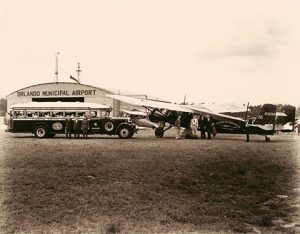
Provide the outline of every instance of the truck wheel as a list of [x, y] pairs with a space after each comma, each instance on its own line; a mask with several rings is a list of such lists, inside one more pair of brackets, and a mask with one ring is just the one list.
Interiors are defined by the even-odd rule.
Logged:
[[132, 137], [134, 133], [134, 131], [130, 126], [124, 125], [125, 126], [121, 126], [118, 130], [118, 134], [119, 138], [123, 139], [127, 139]]
[[40, 125], [41, 126], [37, 126], [34, 131], [34, 133], [35, 137], [40, 138], [45, 138], [47, 135], [48, 131], [46, 126]]
[[159, 127], [158, 126], [155, 130], [155, 136], [158, 138], [162, 138], [164, 134], [164, 132], [163, 128]]

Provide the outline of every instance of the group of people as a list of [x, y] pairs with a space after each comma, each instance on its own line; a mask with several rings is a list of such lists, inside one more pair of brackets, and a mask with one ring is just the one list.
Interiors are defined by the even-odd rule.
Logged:
[[[212, 118], [208, 115], [205, 116], [201, 115], [198, 120], [198, 118], [195, 114], [191, 120], [190, 125], [190, 127], [192, 132], [190, 133], [194, 136], [197, 136], [198, 129], [200, 132], [200, 139], [206, 139], [206, 132], [207, 134], [207, 139], [211, 139], [211, 135], [213, 134], [214, 136], [215, 132], [214, 125]], [[176, 120], [175, 121], [176, 134], [175, 138], [178, 139], [180, 139], [181, 129], [181, 116], [178, 116]]]
[[82, 130], [83, 136], [83, 138], [87, 139], [88, 135], [89, 125], [89, 121], [86, 115], [80, 122], [77, 115], [73, 120], [69, 115], [68, 115], [65, 121], [65, 128], [66, 138], [72, 139], [72, 133], [74, 134], [74, 138], [80, 138], [80, 134]]

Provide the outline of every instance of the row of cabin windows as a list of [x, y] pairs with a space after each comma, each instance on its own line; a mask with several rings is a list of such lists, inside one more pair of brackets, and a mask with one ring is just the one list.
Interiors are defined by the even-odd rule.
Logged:
[[97, 110], [99, 111], [14, 111], [10, 113], [10, 116], [14, 118], [61, 118], [69, 116], [72, 117], [78, 116], [79, 118], [82, 117], [86, 116], [93, 117], [99, 117], [101, 118], [110, 116], [110, 111], [103, 111]]

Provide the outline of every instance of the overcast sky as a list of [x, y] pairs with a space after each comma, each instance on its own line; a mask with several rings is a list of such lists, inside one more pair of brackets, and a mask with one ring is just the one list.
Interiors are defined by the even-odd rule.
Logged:
[[33, 0], [19, 1], [12, 0], [0, 2], [0, 75], [1, 79], [0, 98], [18, 89], [35, 84], [54, 81], [55, 63], [55, 54], [59, 51], [59, 81], [71, 81], [68, 77], [69, 73], [76, 77], [77, 62], [81, 62], [82, 70], [81, 78], [83, 83], [100, 87], [124, 90], [140, 94], [145, 93], [173, 101], [182, 101], [186, 92], [189, 102], [241, 102], [260, 103], [264, 102], [300, 104], [299, 88], [300, 84], [300, 1], [286, 0], [279, 1], [273, 0], [243, 1], [239, 0], [165, 1], [161, 0], [111, 1], [74, 1], [52, 0], [47, 1]]

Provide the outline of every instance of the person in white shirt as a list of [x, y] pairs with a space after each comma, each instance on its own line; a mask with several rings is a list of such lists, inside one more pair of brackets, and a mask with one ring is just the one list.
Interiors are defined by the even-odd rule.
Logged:
[[192, 133], [193, 135], [197, 135], [198, 123], [198, 118], [197, 120], [196, 115], [194, 115], [192, 120], [191, 121], [190, 128], [191, 126]]
[[176, 136], [175, 138], [176, 140], [180, 139], [181, 124], [181, 116], [178, 116], [176, 120], [175, 121]]

